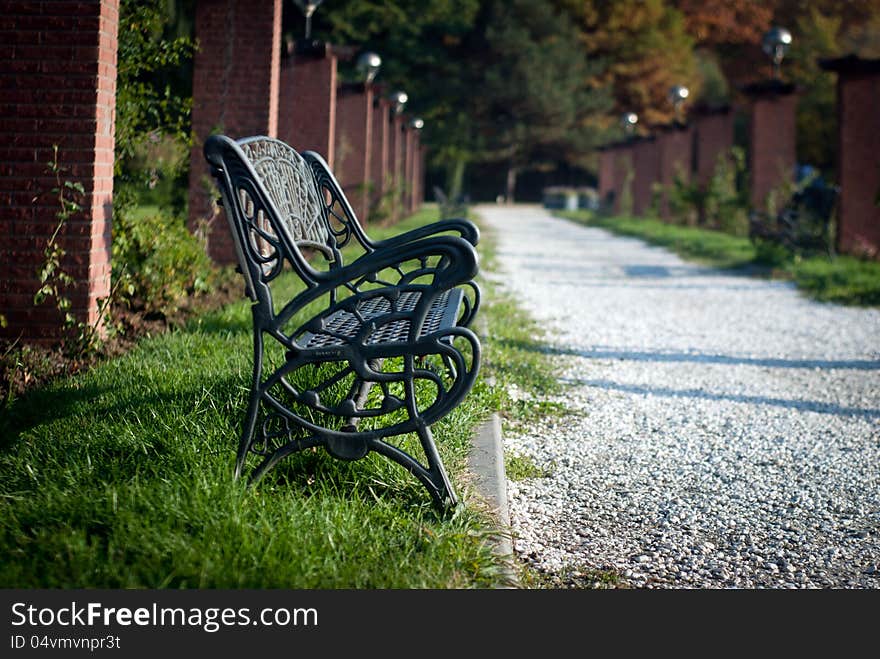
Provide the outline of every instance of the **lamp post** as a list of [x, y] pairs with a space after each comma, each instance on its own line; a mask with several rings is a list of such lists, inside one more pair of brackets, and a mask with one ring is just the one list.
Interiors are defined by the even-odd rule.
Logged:
[[680, 85], [674, 85], [669, 91], [669, 98], [674, 110], [676, 120], [681, 122], [681, 109], [684, 102], [689, 97], [689, 90], [687, 87]]
[[792, 42], [792, 36], [790, 32], [784, 28], [776, 26], [767, 31], [762, 38], [762, 50], [771, 58], [773, 65], [773, 75], [774, 79], [780, 79], [780, 69], [781, 63], [786, 53]]
[[416, 130], [421, 130], [424, 126], [424, 121], [420, 118], [414, 118], [410, 123], [410, 127]]
[[356, 64], [356, 68], [364, 78], [365, 84], [370, 84], [378, 73], [382, 63], [380, 56], [373, 52], [364, 52], [359, 57]]
[[320, 4], [322, 4], [323, 0], [294, 0], [295, 3], [300, 9], [304, 15], [306, 20], [305, 35], [305, 40], [309, 40], [311, 37], [311, 17]]
[[390, 94], [390, 98], [394, 104], [394, 110], [396, 114], [401, 114], [403, 111], [405, 105], [408, 101], [408, 95], [404, 92], [400, 90], [396, 90]]
[[621, 115], [620, 122], [624, 131], [628, 136], [634, 133], [638, 120], [638, 115], [633, 112], [626, 112]]

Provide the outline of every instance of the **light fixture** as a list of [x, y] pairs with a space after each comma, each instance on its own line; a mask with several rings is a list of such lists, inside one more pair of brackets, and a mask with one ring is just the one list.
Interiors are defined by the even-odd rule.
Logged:
[[312, 15], [318, 7], [318, 6], [322, 4], [323, 0], [293, 0], [300, 9], [306, 18], [305, 39], [309, 40], [311, 36], [311, 19]]
[[356, 68], [362, 75], [366, 84], [371, 83], [377, 74], [381, 66], [382, 61], [379, 55], [373, 52], [364, 52], [359, 57], [356, 64]]
[[677, 121], [681, 119], [681, 108], [684, 102], [689, 97], [689, 90], [687, 87], [680, 85], [676, 85], [669, 89], [669, 99], [673, 106], [673, 107]]
[[626, 112], [621, 115], [620, 121], [625, 133], [632, 135], [638, 122], [638, 115], [633, 112]]
[[396, 90], [390, 94], [390, 98], [395, 105], [394, 109], [396, 114], [402, 113], [404, 106], [408, 101], [408, 95], [404, 92], [400, 90]]
[[417, 130], [421, 130], [424, 126], [424, 121], [420, 118], [414, 118], [410, 123], [411, 128]]
[[771, 58], [773, 65], [773, 75], [775, 79], [779, 79], [780, 75], [780, 65], [786, 53], [792, 42], [792, 36], [790, 32], [784, 28], [776, 26], [767, 31], [762, 38], [762, 50]]

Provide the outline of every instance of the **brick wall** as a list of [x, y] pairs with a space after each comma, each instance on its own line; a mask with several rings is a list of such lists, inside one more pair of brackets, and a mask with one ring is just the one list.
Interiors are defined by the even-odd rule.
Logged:
[[0, 1], [0, 209], [0, 311], [9, 323], [1, 335], [37, 342], [50, 343], [62, 335], [62, 319], [53, 300], [35, 308], [32, 297], [39, 287], [37, 272], [44, 260], [43, 252], [59, 221], [55, 214], [62, 208], [52, 189], [58, 183], [45, 164], [53, 159], [53, 145], [58, 145], [58, 164], [63, 168], [62, 181], [82, 183], [85, 193], [77, 199], [83, 210], [70, 218], [60, 233], [60, 244], [66, 253], [60, 268], [75, 280], [63, 294], [71, 300], [71, 311], [80, 322], [98, 323], [98, 300], [110, 294], [111, 211], [112, 207], [118, 14], [118, 0], [12, 2]]
[[658, 182], [663, 185], [661, 201], [659, 212], [661, 217], [665, 219], [673, 219], [669, 201], [670, 189], [674, 184], [676, 177], [689, 182], [691, 173], [693, 140], [691, 127], [679, 124], [672, 124], [659, 129], [657, 139], [659, 172], [658, 173]]
[[841, 251], [859, 254], [873, 254], [875, 258], [880, 256], [880, 158], [880, 71], [871, 73], [857, 74], [842, 74], [838, 82], [840, 151], [839, 155], [840, 185], [838, 247]]
[[622, 212], [621, 202], [627, 193], [632, 204], [634, 194], [635, 176], [635, 169], [633, 157], [634, 148], [632, 143], [628, 143], [617, 146], [614, 151], [613, 166], [614, 170], [613, 179], [614, 184], [613, 188], [614, 196], [614, 201], [613, 212], [617, 214]]
[[421, 181], [422, 175], [422, 158], [421, 135], [420, 130], [413, 130], [413, 153], [410, 180], [410, 187], [411, 191], [410, 198], [410, 213], [415, 212], [420, 208], [423, 200], [422, 196], [422, 185]]
[[655, 137], [645, 137], [632, 142], [632, 157], [634, 176], [632, 185], [633, 213], [637, 215], [642, 215], [648, 212], [651, 206], [654, 183], [658, 181], [660, 168], [659, 160], [660, 150]]
[[412, 199], [414, 175], [415, 145], [415, 134], [417, 131], [410, 126], [410, 120], [408, 117], [404, 129], [404, 156], [402, 176], [404, 183], [403, 183], [401, 207], [404, 214], [410, 214], [413, 209]]
[[389, 178], [392, 189], [396, 191], [391, 204], [391, 214], [392, 220], [400, 220], [400, 192], [403, 181], [403, 165], [405, 136], [403, 132], [403, 115], [392, 113], [389, 128]]
[[413, 211], [418, 212], [424, 203], [424, 170], [426, 158], [426, 148], [421, 142], [421, 133], [416, 135], [416, 148], [415, 153], [413, 185]]
[[331, 169], [335, 169], [336, 139], [337, 89], [338, 83], [337, 73], [338, 57], [329, 44], [315, 44], [314, 48], [307, 50], [299, 50], [282, 64], [281, 77], [281, 97], [279, 123], [279, 137], [298, 151], [314, 150], [324, 157]]
[[714, 111], [696, 112], [693, 117], [693, 128], [695, 163], [695, 178], [701, 184], [705, 185], [713, 174], [720, 155], [729, 152], [733, 145], [733, 130], [734, 114], [728, 107]]
[[377, 205], [388, 186], [389, 166], [390, 114], [390, 101], [384, 98], [378, 98], [379, 92], [377, 88], [376, 99], [373, 110], [373, 117], [371, 169], [372, 193], [370, 201], [371, 206]]
[[598, 151], [598, 193], [601, 204], [605, 204], [608, 199], [615, 197], [615, 163], [616, 147], [611, 145]]
[[766, 83], [757, 83], [744, 89], [750, 100], [749, 153], [750, 199], [753, 207], [761, 209], [765, 206], [769, 193], [786, 183], [792, 181], [796, 162], [796, 131], [795, 113], [797, 97], [793, 86], [771, 81]]
[[838, 149], [838, 184], [840, 191], [837, 208], [837, 249], [842, 252], [880, 258], [880, 68], [880, 59], [864, 59], [852, 55], [845, 57], [818, 61], [823, 69], [837, 73]]
[[354, 85], [343, 85], [337, 90], [335, 174], [343, 189], [357, 216], [362, 223], [366, 223], [368, 208], [368, 184], [371, 173], [371, 161], [373, 121], [373, 91], [371, 86], [360, 84]]
[[190, 160], [189, 201], [190, 226], [194, 230], [201, 221], [208, 219], [208, 252], [219, 263], [235, 262], [235, 255], [231, 237], [222, 213], [213, 216], [212, 201], [215, 196], [202, 150], [205, 138], [217, 130], [235, 139], [255, 135], [277, 136], [279, 116], [281, 28], [282, 0], [254, 2], [243, 0], [197, 0], [195, 16], [195, 34], [199, 47], [194, 57], [192, 122], [195, 138]]

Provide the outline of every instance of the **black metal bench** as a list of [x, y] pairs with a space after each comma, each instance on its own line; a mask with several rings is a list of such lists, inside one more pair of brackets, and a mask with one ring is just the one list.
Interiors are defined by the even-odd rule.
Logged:
[[[371, 240], [361, 226], [322, 156], [309, 150], [300, 154], [280, 140], [259, 136], [236, 140], [218, 134], [207, 139], [203, 151], [219, 187], [252, 308], [254, 353], [252, 382], [235, 468], [236, 479], [256, 460], [248, 482], [255, 483], [286, 455], [320, 445], [338, 459], [357, 460], [374, 451], [398, 463], [418, 478], [441, 508], [458, 502], [429, 428], [455, 408], [471, 390], [480, 366], [480, 343], [469, 327], [478, 309], [481, 295], [474, 279], [478, 271], [476, 225], [462, 218], [439, 221], [381, 241]], [[289, 299], [278, 299], [277, 279], [286, 263], [305, 285]], [[412, 433], [417, 434], [425, 459], [420, 460], [400, 446], [400, 437]], [[349, 245], [357, 251], [354, 260], [344, 265], [341, 250]]]
[[794, 193], [771, 220], [766, 213], [753, 209], [749, 215], [749, 239], [758, 246], [762, 241], [782, 246], [791, 253], [800, 254], [823, 254], [831, 257], [834, 251], [831, 225], [834, 211], [840, 191], [836, 186], [810, 185]]
[[453, 199], [448, 198], [444, 191], [440, 187], [435, 185], [433, 188], [434, 195], [437, 202], [441, 218], [466, 218], [468, 214], [467, 202], [463, 197], [459, 196]]

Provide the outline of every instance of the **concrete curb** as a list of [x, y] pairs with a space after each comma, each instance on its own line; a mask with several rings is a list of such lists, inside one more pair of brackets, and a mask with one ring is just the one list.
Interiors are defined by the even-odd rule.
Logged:
[[474, 435], [468, 461], [470, 471], [474, 477], [475, 490], [488, 507], [490, 515], [495, 519], [498, 528], [492, 539], [494, 544], [493, 550], [501, 560], [502, 568], [501, 582], [498, 588], [519, 588], [520, 584], [515, 569], [506, 483], [500, 416], [493, 414], [488, 421], [478, 427]]

